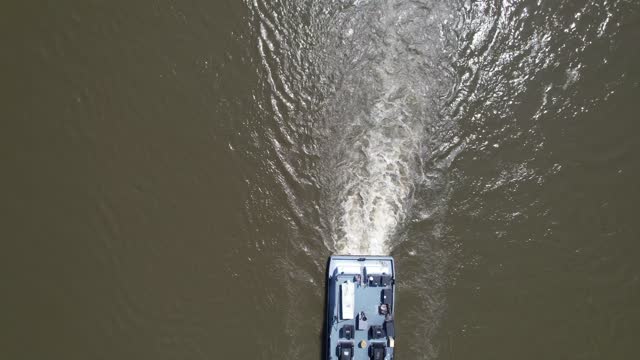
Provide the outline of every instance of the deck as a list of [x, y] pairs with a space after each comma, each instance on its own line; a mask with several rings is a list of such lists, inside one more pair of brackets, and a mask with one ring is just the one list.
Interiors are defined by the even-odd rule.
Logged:
[[[393, 275], [393, 260], [389, 258], [375, 259], [377, 265], [384, 262], [389, 272], [384, 274], [391, 278], [384, 287], [379, 283], [374, 286], [368, 281], [368, 276], [379, 277], [383, 274], [368, 274], [366, 270], [367, 266], [373, 263], [360, 260], [360, 269], [359, 274], [363, 280], [357, 281], [353, 263], [350, 263], [349, 273], [339, 273], [340, 269], [336, 266], [328, 279], [328, 297], [327, 301], [328, 317], [328, 359], [340, 359], [339, 348], [340, 343], [353, 343], [353, 355], [351, 359], [358, 360], [372, 359], [372, 345], [379, 344], [384, 348], [385, 356], [375, 359], [393, 360], [393, 345], [395, 334], [392, 334], [391, 342], [385, 331], [384, 337], [377, 339], [371, 338], [371, 326], [381, 326], [384, 330], [385, 320], [393, 319], [394, 308], [393, 299], [394, 284]], [[341, 293], [340, 284], [352, 281], [355, 285], [354, 319], [342, 319], [341, 308]], [[379, 307], [382, 303], [382, 293], [384, 289], [386, 294], [391, 293], [390, 306], [390, 313], [386, 316], [379, 313]], [[362, 312], [366, 313], [367, 323], [366, 330], [358, 330], [357, 317]], [[342, 330], [346, 324], [353, 326], [352, 339], [347, 339]], [[363, 339], [366, 343], [363, 349], [360, 345]]]

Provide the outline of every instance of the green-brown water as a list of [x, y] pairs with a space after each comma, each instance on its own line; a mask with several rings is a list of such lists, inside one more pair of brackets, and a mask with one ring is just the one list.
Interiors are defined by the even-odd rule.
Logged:
[[640, 98], [640, 4], [636, 1], [408, 1], [247, 0], [243, 1], [141, 2], [66, 1], [58, 3], [6, 4], [0, 16], [4, 47], [0, 58], [2, 111], [0, 155], [2, 162], [3, 318], [0, 354], [7, 359], [321, 359], [325, 260], [330, 253], [393, 254], [399, 274], [396, 351], [398, 359], [637, 359], [640, 355], [635, 341], [640, 334], [640, 226], [636, 209], [640, 200], [640, 128], [637, 109]]

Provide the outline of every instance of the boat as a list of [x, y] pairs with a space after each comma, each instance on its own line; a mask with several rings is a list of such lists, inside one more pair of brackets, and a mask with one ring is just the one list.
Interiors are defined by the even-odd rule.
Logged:
[[326, 360], [390, 360], [394, 358], [395, 327], [394, 323], [395, 305], [395, 266], [393, 258], [388, 256], [330, 256], [327, 270], [326, 331]]

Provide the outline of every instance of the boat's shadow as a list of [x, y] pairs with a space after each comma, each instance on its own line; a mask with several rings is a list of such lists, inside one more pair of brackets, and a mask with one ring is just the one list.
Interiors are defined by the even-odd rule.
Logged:
[[324, 319], [321, 333], [320, 334], [320, 342], [321, 350], [319, 353], [321, 357], [320, 360], [327, 360], [327, 347], [328, 349], [327, 340], [328, 342], [327, 335], [327, 320], [328, 322], [327, 309], [328, 287], [327, 278], [328, 268], [329, 270], [330, 258], [327, 261], [323, 278], [324, 278], [324, 287], [325, 291], [323, 303], [324, 304], [323, 309]]

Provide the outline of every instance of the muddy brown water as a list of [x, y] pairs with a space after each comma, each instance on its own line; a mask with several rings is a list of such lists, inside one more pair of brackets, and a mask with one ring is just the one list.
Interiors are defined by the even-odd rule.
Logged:
[[73, 0], [47, 4], [9, 2], [0, 15], [4, 44], [0, 59], [2, 111], [1, 131], [3, 275], [1, 352], [6, 359], [315, 359], [321, 358], [325, 263], [330, 253], [391, 254], [397, 259], [398, 281], [396, 354], [401, 359], [639, 359], [637, 340], [640, 330], [639, 194], [640, 4], [636, 1], [434, 1], [321, 1], [291, 0], [114, 2]]

